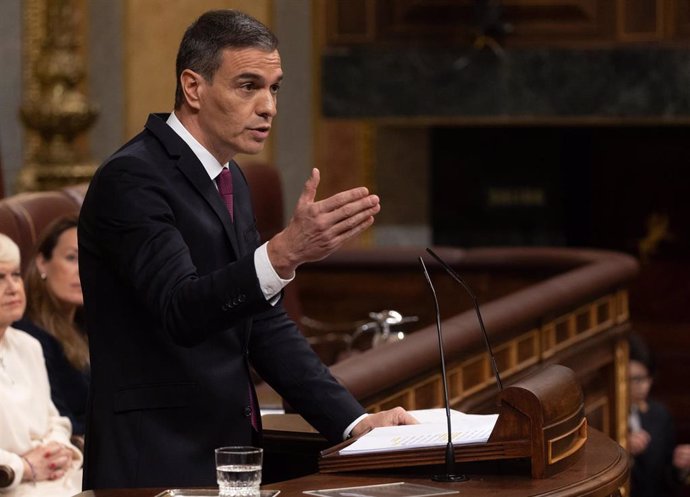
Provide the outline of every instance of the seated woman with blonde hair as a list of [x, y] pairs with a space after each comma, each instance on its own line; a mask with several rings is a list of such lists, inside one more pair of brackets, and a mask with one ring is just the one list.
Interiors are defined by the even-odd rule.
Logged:
[[71, 425], [68, 418], [60, 416], [50, 397], [50, 389], [41, 346], [37, 340], [23, 332], [12, 328], [11, 324], [22, 316], [26, 303], [23, 283], [20, 272], [20, 252], [16, 244], [4, 234], [0, 234], [0, 464], [9, 475], [7, 487], [0, 488], [0, 493], [9, 497], [30, 497], [37, 496], [68, 497], [80, 492], [82, 453], [70, 443]]
[[61, 415], [68, 417], [71, 421], [74, 435], [78, 438], [83, 436], [85, 428], [85, 416], [90, 377], [88, 342], [79, 320], [83, 305], [83, 296], [79, 276], [76, 215], [56, 219], [44, 230], [37, 244], [35, 254], [29, 263], [25, 278], [26, 283], [27, 307], [25, 317], [12, 326], [28, 333], [38, 340], [42, 345], [51, 388], [52, 399]]

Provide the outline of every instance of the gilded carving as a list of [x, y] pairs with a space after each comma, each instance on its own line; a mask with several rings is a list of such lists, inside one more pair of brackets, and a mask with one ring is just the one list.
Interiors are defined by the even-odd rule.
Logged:
[[99, 113], [96, 106], [90, 102], [82, 90], [82, 86], [85, 79], [85, 68], [79, 49], [81, 42], [74, 22], [81, 13], [71, 0], [28, 0], [25, 5], [24, 17], [25, 33], [25, 98], [20, 110], [21, 120], [30, 131], [27, 146], [27, 160], [20, 173], [17, 187], [19, 191], [52, 189], [89, 180], [95, 168], [86, 158], [77, 145], [76, 139], [91, 127]]
[[659, 246], [663, 241], [673, 240], [673, 236], [669, 229], [670, 224], [669, 215], [657, 213], [653, 213], [646, 219], [647, 233], [638, 243], [638, 247], [640, 258], [643, 263], [648, 263], [651, 257], [656, 254]]

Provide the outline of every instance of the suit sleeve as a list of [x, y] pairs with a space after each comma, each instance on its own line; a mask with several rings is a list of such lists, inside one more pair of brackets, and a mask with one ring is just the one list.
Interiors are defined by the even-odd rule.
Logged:
[[250, 359], [257, 372], [277, 391], [313, 426], [333, 443], [341, 443], [344, 430], [350, 423], [366, 411], [357, 401], [332, 375], [280, 305], [272, 311], [259, 315], [254, 319], [250, 344]]

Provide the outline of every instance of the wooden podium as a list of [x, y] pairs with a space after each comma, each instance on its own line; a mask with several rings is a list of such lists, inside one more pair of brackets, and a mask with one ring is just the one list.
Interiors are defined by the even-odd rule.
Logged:
[[[580, 497], [607, 497], [620, 496], [620, 488], [626, 484], [629, 472], [629, 456], [620, 445], [597, 430], [588, 430], [584, 415], [582, 391], [572, 371], [564, 366], [552, 365], [506, 388], [500, 394], [499, 418], [487, 443], [455, 446], [456, 461], [465, 464], [459, 469], [469, 476], [469, 481], [461, 483], [440, 483], [431, 481], [432, 465], [443, 466], [445, 447], [380, 454], [342, 456], [337, 453], [345, 444], [323, 450], [319, 461], [320, 473], [265, 484], [262, 488], [281, 489], [280, 497], [299, 497], [309, 490], [342, 488], [405, 481], [454, 490], [478, 497], [487, 497], [500, 494], [504, 497]], [[278, 463], [282, 464], [326, 442], [316, 431], [295, 415], [269, 417], [265, 423], [265, 441], [284, 448]], [[75, 497], [154, 497], [165, 489], [108, 489], [83, 492]]]
[[[559, 365], [550, 365], [531, 376], [504, 389], [500, 394], [499, 416], [488, 442], [479, 444], [455, 445], [455, 462], [470, 462], [509, 459], [529, 459], [532, 478], [544, 478], [555, 474], [574, 462], [582, 452], [587, 439], [587, 423], [584, 414], [584, 401], [582, 391], [573, 373], [569, 368]], [[371, 453], [341, 455], [340, 450], [355, 440], [348, 441], [321, 452], [319, 466], [320, 472], [332, 472], [434, 465], [443, 464], [445, 459], [445, 446]]]
[[[389, 470], [337, 473], [318, 473], [291, 480], [271, 483], [261, 487], [281, 490], [279, 497], [305, 497], [304, 491], [380, 484], [404, 481], [443, 488], [458, 491], [460, 496], [484, 497], [566, 497], [620, 497], [619, 489], [628, 481], [629, 457], [622, 447], [599, 431], [591, 429], [583, 453], [568, 469], [546, 478], [535, 479], [525, 472], [511, 471], [510, 467], [503, 467], [501, 471], [476, 471], [472, 468], [464, 468], [470, 480], [460, 483], [439, 483], [431, 481], [430, 476], [434, 471], [418, 468], [414, 471]], [[74, 497], [156, 497], [164, 488], [106, 489], [92, 491], [85, 491]]]

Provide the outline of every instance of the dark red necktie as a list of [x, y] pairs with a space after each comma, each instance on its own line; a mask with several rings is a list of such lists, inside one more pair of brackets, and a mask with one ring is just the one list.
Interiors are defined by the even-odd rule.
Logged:
[[219, 192], [226, 206], [232, 220], [234, 221], [233, 202], [233, 192], [232, 175], [228, 168], [223, 168], [222, 172], [217, 176], [216, 180]]
[[[232, 174], [228, 168], [224, 167], [220, 174], [216, 178], [216, 183], [218, 186], [218, 191], [223, 199], [230, 215], [230, 219], [235, 220], [232, 204]], [[254, 396], [254, 392], [250, 384], [249, 386], [249, 401], [251, 412], [252, 425], [256, 431], [259, 431], [259, 405]]]
[[[234, 221], [233, 200], [233, 192], [232, 175], [228, 168], [223, 168], [222, 172], [217, 176], [216, 180], [219, 192], [224, 202], [232, 220]], [[249, 398], [251, 414], [250, 413], [252, 427], [258, 432], [260, 430], [260, 425], [258, 420], [259, 412], [259, 407], [257, 402], [251, 385], [249, 385]]]
[[254, 394], [253, 389], [251, 385], [249, 385], [249, 397], [251, 413], [250, 417], [252, 426], [256, 432], [260, 432], [260, 424], [259, 422], [260, 408]]

